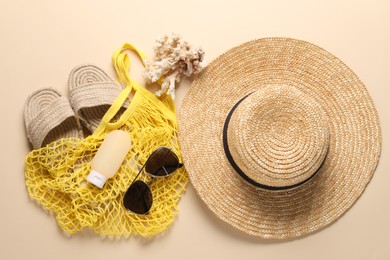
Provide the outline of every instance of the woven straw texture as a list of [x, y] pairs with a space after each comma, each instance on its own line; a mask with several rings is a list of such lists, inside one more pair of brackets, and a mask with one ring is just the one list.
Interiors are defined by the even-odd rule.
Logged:
[[[193, 82], [183, 101], [179, 117], [179, 137], [184, 161], [192, 183], [201, 198], [215, 215], [236, 228], [254, 236], [270, 239], [282, 239], [302, 236], [323, 228], [337, 219], [350, 208], [362, 193], [372, 177], [380, 156], [381, 140], [379, 119], [373, 103], [364, 85], [358, 78], [342, 61], [323, 49], [308, 42], [286, 38], [265, 38], [245, 43], [226, 52], [213, 61]], [[224, 151], [223, 130], [226, 119], [233, 107], [243, 99], [232, 114], [227, 131], [228, 146], [234, 160], [250, 179], [271, 186], [288, 186], [307, 179], [314, 174], [312, 178], [296, 187], [284, 190], [268, 190], [256, 187], [245, 180], [234, 170]]]
[[317, 171], [326, 155], [329, 144], [329, 132], [325, 114], [316, 101], [294, 88], [286, 86], [273, 86], [261, 89], [247, 97], [234, 112], [230, 120], [227, 135], [228, 146], [236, 164], [251, 180], [264, 185], [276, 187], [283, 187], [295, 185], [308, 179]]
[[67, 98], [63, 97], [59, 92], [51, 88], [43, 88], [32, 93], [27, 99], [24, 108], [24, 119], [26, 127], [27, 136], [33, 147], [35, 149], [39, 148], [61, 138], [72, 137], [82, 137], [82, 130], [73, 110]]
[[[25, 167], [26, 185], [30, 196], [48, 210], [54, 212], [59, 225], [66, 233], [73, 234], [87, 227], [92, 229], [97, 233], [103, 236], [124, 237], [134, 234], [139, 234], [143, 236], [152, 236], [168, 228], [178, 211], [177, 205], [182, 193], [185, 189], [187, 177], [184, 167], [168, 177], [151, 180], [150, 185], [152, 191], [154, 203], [150, 213], [144, 216], [135, 215], [126, 211], [122, 204], [123, 195], [134, 178], [153, 150], [160, 146], [169, 146], [181, 158], [177, 137], [177, 121], [172, 99], [168, 96], [158, 98], [137, 83], [133, 82], [124, 89], [103, 118], [101, 123], [94, 133], [85, 139], [71, 138], [64, 138], [50, 144], [43, 148], [31, 151], [27, 157]], [[91, 169], [90, 162], [107, 133], [115, 129], [121, 129], [126, 131], [130, 134], [132, 142], [131, 149], [115, 176], [107, 181], [103, 189], [99, 189], [85, 180]], [[118, 120], [111, 121], [129, 95], [130, 91], [136, 92], [128, 107]], [[123, 51], [120, 57], [125, 60], [119, 61], [127, 72], [128, 55]], [[140, 178], [146, 181], [150, 181], [150, 177], [146, 174], [141, 174]]]
[[[82, 122], [90, 132], [94, 132], [99, 125], [103, 117], [112, 104], [116, 99], [122, 90], [122, 87], [104, 71], [97, 66], [88, 64], [89, 65], [82, 65], [75, 68], [70, 72], [68, 83], [69, 89], [69, 99], [73, 109]], [[115, 118], [116, 120], [123, 113], [125, 108], [129, 106], [127, 100]]]

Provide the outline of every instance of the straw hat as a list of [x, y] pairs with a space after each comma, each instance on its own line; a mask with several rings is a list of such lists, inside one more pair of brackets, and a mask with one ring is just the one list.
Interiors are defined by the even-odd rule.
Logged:
[[210, 63], [192, 84], [183, 101], [179, 116], [179, 137], [184, 162], [192, 183], [201, 198], [218, 217], [238, 229], [255, 236], [276, 239], [298, 237], [318, 230], [333, 222], [349, 209], [360, 196], [371, 179], [379, 159], [381, 147], [381, 140], [379, 119], [372, 100], [362, 82], [342, 61], [323, 49], [308, 42], [286, 38], [267, 38], [248, 42], [229, 50]]

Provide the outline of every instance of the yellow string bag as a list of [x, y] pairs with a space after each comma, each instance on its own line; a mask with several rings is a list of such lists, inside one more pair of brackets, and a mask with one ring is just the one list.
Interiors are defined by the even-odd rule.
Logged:
[[[30, 196], [48, 210], [54, 212], [59, 225], [66, 233], [73, 234], [87, 227], [104, 236], [125, 237], [134, 234], [139, 234], [146, 237], [154, 235], [168, 228], [178, 211], [178, 203], [188, 181], [188, 177], [183, 166], [169, 177], [154, 179], [150, 182], [154, 202], [151, 210], [148, 215], [140, 216], [126, 211], [122, 203], [123, 195], [141, 167], [153, 150], [160, 146], [169, 146], [181, 158], [177, 136], [177, 122], [174, 103], [170, 96], [166, 95], [159, 98], [134, 81], [130, 80], [128, 73], [130, 66], [130, 60], [127, 51], [134, 51], [144, 61], [145, 55], [129, 44], [125, 44], [113, 54], [113, 62], [118, 75], [118, 79], [127, 85], [102, 119], [101, 123], [93, 134], [84, 139], [72, 138], [63, 138], [44, 147], [30, 152], [25, 160], [25, 169], [26, 185]], [[115, 176], [107, 181], [103, 189], [98, 188], [85, 180], [91, 169], [90, 163], [105, 136], [111, 131], [116, 129], [126, 130], [130, 135], [132, 140], [131, 149]], [[128, 107], [117, 121], [112, 120], [129, 96], [133, 96]], [[140, 174], [142, 179], [149, 181], [147, 174]]]

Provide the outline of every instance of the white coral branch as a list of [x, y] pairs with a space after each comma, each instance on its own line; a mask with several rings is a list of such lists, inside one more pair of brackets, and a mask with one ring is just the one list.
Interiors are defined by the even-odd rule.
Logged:
[[146, 69], [143, 76], [148, 83], [156, 82], [162, 80], [161, 89], [155, 93], [159, 96], [165, 93], [169, 95], [174, 99], [176, 83], [180, 82], [182, 76], [190, 77], [190, 76], [198, 74], [206, 65], [204, 58], [205, 53], [202, 48], [193, 48], [188, 42], [183, 40], [182, 37], [177, 34], [173, 34], [170, 36], [164, 36], [156, 40], [156, 43], [154, 47], [154, 58], [145, 60], [145, 65]]

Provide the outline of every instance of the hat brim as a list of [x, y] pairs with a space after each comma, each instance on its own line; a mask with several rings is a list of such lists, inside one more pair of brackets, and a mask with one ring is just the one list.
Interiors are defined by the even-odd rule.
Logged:
[[[184, 162], [192, 183], [202, 200], [218, 217], [240, 230], [252, 235], [264, 238], [281, 239], [301, 236], [318, 230], [333, 222], [349, 209], [360, 196], [371, 179], [380, 157], [381, 139], [379, 119], [372, 100], [366, 88], [352, 70], [336, 57], [323, 49], [308, 42], [287, 38], [266, 38], [248, 42], [229, 50], [210, 63], [194, 81], [183, 100], [179, 115], [179, 139]], [[224, 153], [222, 138], [223, 127], [229, 111], [241, 98], [258, 89], [278, 85], [294, 87], [315, 99], [324, 110], [328, 120], [330, 135], [330, 141], [328, 153], [316, 176], [309, 181], [293, 189], [282, 191], [270, 191], [255, 187], [243, 180], [230, 165]]]

